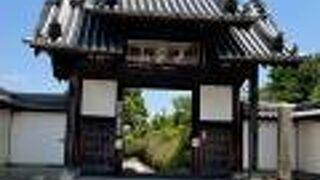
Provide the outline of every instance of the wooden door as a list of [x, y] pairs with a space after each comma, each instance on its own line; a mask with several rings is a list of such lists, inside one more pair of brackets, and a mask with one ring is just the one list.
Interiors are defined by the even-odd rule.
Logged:
[[200, 175], [203, 176], [227, 176], [231, 175], [234, 161], [233, 144], [233, 140], [232, 125], [226, 124], [205, 123], [201, 125], [200, 132], [201, 139], [200, 158]]
[[109, 174], [111, 175], [115, 173], [116, 163], [116, 157], [114, 143], [115, 145], [116, 133], [116, 119], [102, 119], [86, 118], [82, 120], [81, 127], [80, 137], [81, 169], [82, 174]]

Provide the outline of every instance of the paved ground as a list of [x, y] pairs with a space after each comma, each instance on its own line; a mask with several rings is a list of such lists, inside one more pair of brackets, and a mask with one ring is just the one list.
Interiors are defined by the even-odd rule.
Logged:
[[61, 180], [61, 176], [63, 175], [64, 170], [61, 168], [55, 168], [31, 167], [11, 167], [13, 168], [0, 167], [0, 180]]
[[[178, 180], [182, 180], [186, 178], [153, 178], [155, 177], [147, 178], [142, 178], [140, 177], [132, 178], [104, 177], [83, 177], [73, 178], [73, 176], [62, 168], [56, 168], [26, 167], [15, 167], [9, 168], [1, 167], [0, 165], [0, 180], [139, 180], [143, 179], [145, 180], [149, 179], [156, 180], [173, 180], [171, 179]], [[315, 176], [304, 174], [296, 174], [294, 180], [320, 180], [320, 176]], [[273, 180], [275, 179], [257, 177], [252, 179], [253, 180]], [[262, 174], [258, 176], [263, 176], [265, 177], [269, 175], [263, 174]], [[242, 179], [246, 180], [246, 178]], [[197, 179], [193, 179], [191, 180], [195, 180]]]

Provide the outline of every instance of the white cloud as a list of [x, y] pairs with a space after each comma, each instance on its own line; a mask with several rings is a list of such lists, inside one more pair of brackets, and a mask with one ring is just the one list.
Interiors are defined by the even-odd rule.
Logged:
[[17, 73], [2, 73], [4, 74], [0, 74], [0, 87], [3, 88], [10, 90], [16, 90], [21, 89], [25, 86], [28, 81], [25, 77]]
[[39, 78], [27, 76], [17, 72], [10, 72], [8, 73], [0, 73], [0, 88], [3, 88], [10, 91], [16, 92], [37, 93], [62, 93], [66, 91], [68, 86], [66, 81], [59, 81], [52, 77], [46, 78], [48, 77], [43, 77]]

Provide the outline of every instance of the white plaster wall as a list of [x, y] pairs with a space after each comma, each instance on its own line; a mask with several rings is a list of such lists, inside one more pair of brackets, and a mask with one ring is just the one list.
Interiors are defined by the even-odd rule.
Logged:
[[263, 170], [275, 170], [277, 167], [277, 123], [275, 122], [261, 122], [259, 123], [258, 140], [259, 142], [258, 147], [259, 145], [258, 152], [258, 167]]
[[66, 123], [66, 113], [33, 112], [16, 112], [13, 117], [13, 121], [11, 135], [11, 146], [10, 159], [11, 163], [24, 164], [39, 164], [62, 165], [64, 161], [64, 143]]
[[115, 117], [116, 115], [117, 90], [117, 83], [116, 81], [104, 80], [85, 80], [83, 81], [82, 102], [82, 115], [88, 115], [106, 117]]
[[8, 149], [9, 151], [9, 141], [10, 123], [11, 118], [10, 114], [10, 110], [6, 109], [2, 109], [4, 110], [0, 110], [0, 164], [7, 163], [9, 154]]
[[[277, 138], [278, 134], [278, 127], [276, 122], [266, 121], [259, 121], [258, 140], [258, 168], [261, 170], [277, 170], [277, 160], [278, 142]], [[244, 121], [243, 126], [243, 168], [248, 170], [248, 156], [249, 152], [248, 129], [248, 121]], [[291, 165], [293, 170], [297, 169], [296, 168], [296, 130], [293, 125], [290, 135], [290, 149]]]
[[249, 145], [248, 128], [248, 121], [243, 121], [243, 136], [242, 134], [243, 141], [242, 139], [243, 145], [243, 152], [242, 150], [243, 156], [243, 169], [248, 169], [249, 165]]
[[209, 120], [228, 121], [232, 121], [233, 117], [232, 107], [232, 87], [230, 86], [207, 85], [201, 85], [200, 88], [200, 119], [203, 120]]
[[300, 121], [299, 124], [299, 147], [298, 145], [299, 151], [299, 170], [301, 170], [310, 173], [320, 173], [320, 123], [318, 122], [311, 122], [313, 121], [304, 122]]
[[297, 164], [298, 156], [297, 151], [298, 153], [297, 146], [297, 140], [298, 142], [297, 135], [297, 130], [296, 125], [295, 127], [293, 122], [292, 125], [292, 126], [290, 134], [291, 134], [290, 145], [290, 151], [291, 163], [291, 167], [293, 170], [297, 170]]

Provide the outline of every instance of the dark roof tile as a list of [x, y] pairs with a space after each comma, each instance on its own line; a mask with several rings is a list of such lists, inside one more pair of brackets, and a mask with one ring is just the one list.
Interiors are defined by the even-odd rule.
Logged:
[[65, 94], [49, 94], [41, 93], [43, 94], [31, 93], [15, 93], [0, 89], [0, 104], [2, 104], [1, 108], [7, 107], [11, 107], [15, 109], [31, 110], [50, 111], [66, 111], [67, 99]]
[[[198, 19], [196, 18], [212, 20], [219, 18], [225, 18], [225, 19], [238, 17], [240, 20], [245, 17], [240, 11], [233, 15], [223, 12], [219, 0], [117, 0], [117, 3], [112, 9], [106, 4], [95, 5], [95, 1], [86, 0], [82, 7], [72, 7], [66, 0], [59, 6], [47, 3], [44, 8], [46, 13], [43, 13], [38, 31], [39, 33], [34, 39], [33, 43], [37, 46], [49, 48], [59, 48], [84, 50], [86, 52], [98, 52], [114, 54], [117, 53], [123, 53], [124, 47], [121, 37], [108, 26], [105, 20], [110, 14], [126, 14], [132, 16], [136, 15], [141, 16], [149, 16], [174, 17], [180, 19], [187, 18]], [[216, 53], [220, 59], [233, 59], [258, 60], [292, 60], [293, 56], [285, 44], [283, 49], [279, 50], [274, 49], [274, 42], [281, 32], [277, 28], [271, 17], [257, 19], [253, 26], [247, 27], [230, 26], [228, 30], [223, 32], [223, 34], [211, 34], [217, 40], [214, 45]], [[60, 21], [63, 36], [54, 42], [48, 38], [48, 27], [55, 17]], [[248, 4], [246, 8], [245, 14], [249, 14], [250, 17], [259, 15], [255, 6]], [[216, 32], [213, 28], [213, 33]]]

